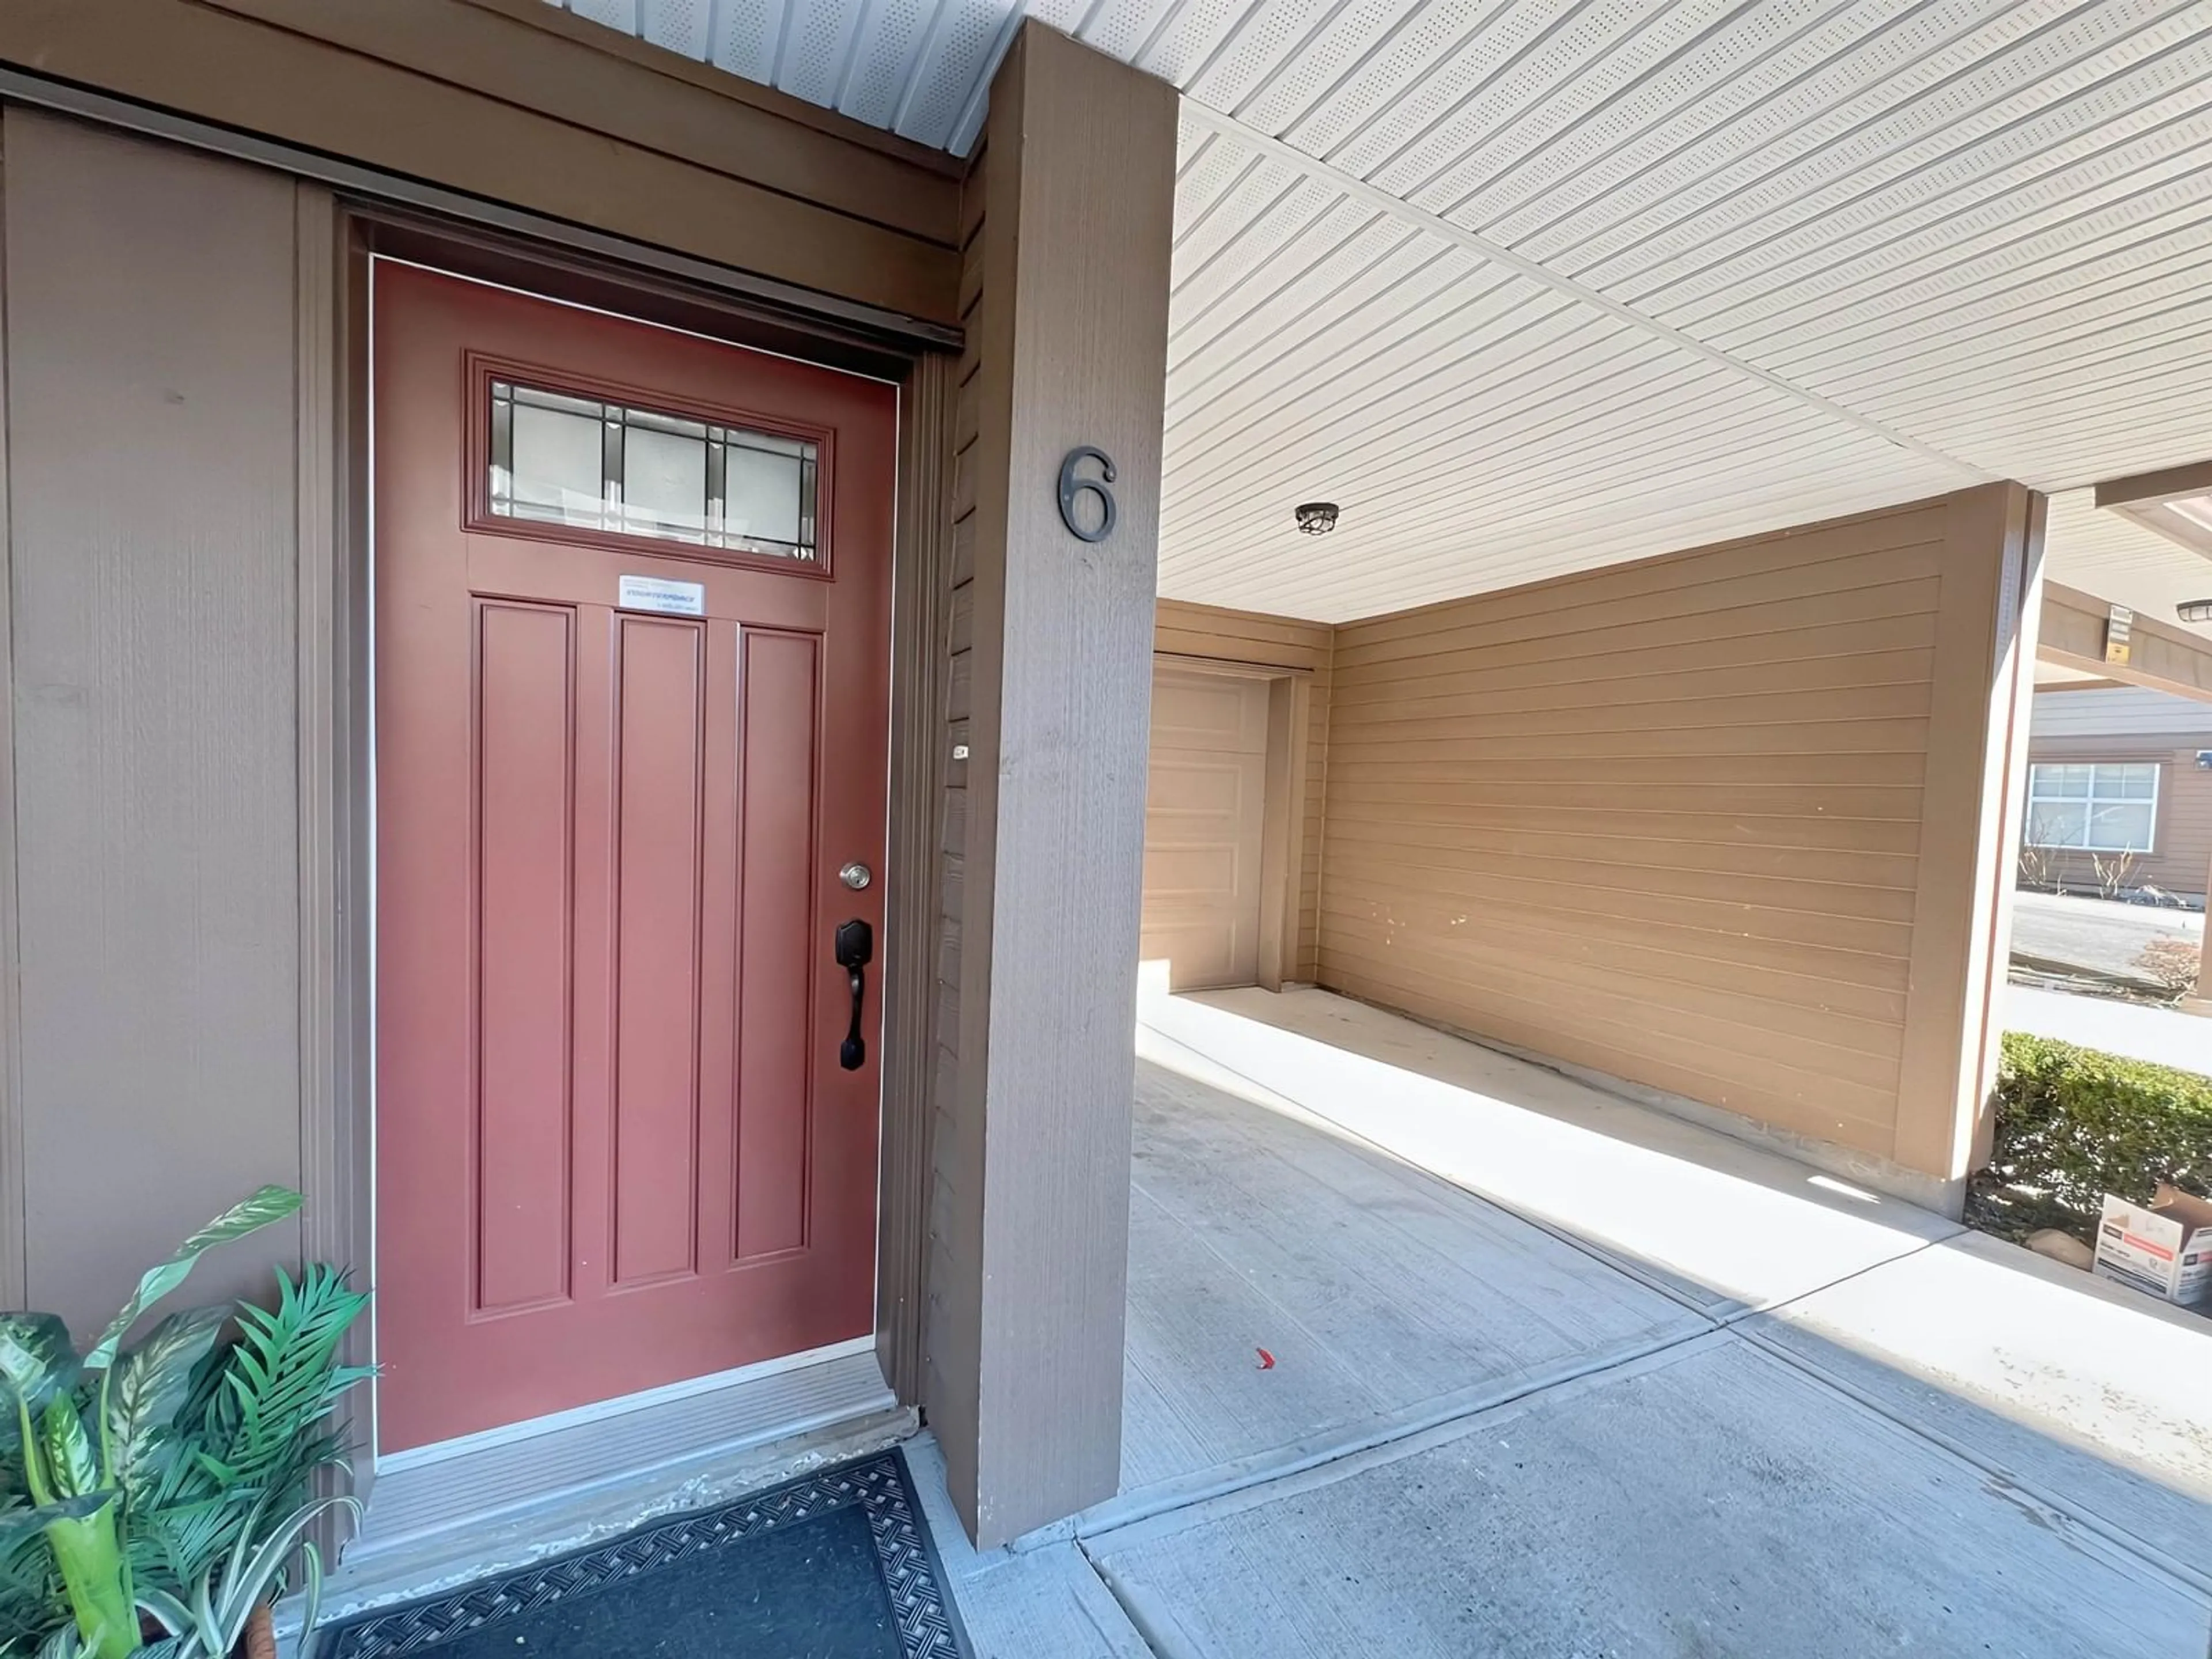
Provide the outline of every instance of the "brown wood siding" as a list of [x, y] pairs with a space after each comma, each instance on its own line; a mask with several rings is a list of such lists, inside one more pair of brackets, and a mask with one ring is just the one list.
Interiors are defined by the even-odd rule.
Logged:
[[2132, 625], [2130, 662], [2123, 665], [2106, 662], [2104, 653], [2110, 606], [2106, 599], [2051, 582], [2046, 584], [2039, 621], [2038, 654], [2041, 659], [2099, 677], [2173, 696], [2212, 702], [2212, 646], [2202, 637], [2152, 617], [2136, 612]]
[[[145, 1265], [259, 1182], [303, 1180], [298, 612], [301, 481], [295, 282], [318, 266], [295, 246], [298, 186], [282, 176], [10, 108], [4, 126], [14, 756], [18, 814], [11, 884], [20, 900], [19, 1027], [12, 1047], [23, 1161], [7, 1174], [26, 1195], [24, 1292], [84, 1328], [112, 1312]], [[194, 1284], [204, 1300], [265, 1287], [265, 1264], [299, 1257], [299, 1227], [290, 1223], [213, 1256]]]
[[916, 360], [902, 386], [899, 527], [893, 595], [893, 735], [890, 795], [892, 833], [885, 963], [881, 1243], [878, 1251], [878, 1350], [888, 1380], [903, 1403], [916, 1404], [927, 1396], [927, 1291], [939, 1061], [937, 1012], [944, 933], [944, 781], [947, 768], [945, 716], [951, 549], [949, 488], [955, 359], [932, 353]]
[[955, 163], [832, 114], [562, 15], [540, 3], [495, 7], [459, 0], [412, 0], [400, 6], [334, 6], [303, 0], [14, 0], [0, 9], [0, 62], [438, 185], [934, 323], [952, 322], [958, 276]]
[[[2159, 792], [2152, 852], [2137, 857], [2127, 878], [2129, 885], [2153, 884], [2175, 893], [2203, 895], [2212, 871], [2212, 770], [2197, 765], [2198, 750], [2212, 751], [2212, 708], [2207, 708], [2206, 732], [2196, 738], [2163, 735], [2030, 739], [2029, 763], [2090, 762], [2152, 762], [2160, 765]], [[2095, 889], [2099, 878], [2088, 853], [2053, 850], [2049, 854], [2053, 872], [2078, 890]]]
[[[1118, 1481], [1134, 1014], [1176, 125], [1173, 89], [1032, 21], [1021, 28], [992, 86], [984, 155], [963, 198], [968, 355], [956, 404], [951, 732], [973, 751], [947, 796], [947, 1015], [930, 1300], [930, 1416], [945, 1450], [952, 1499], [980, 1544], [994, 1546], [1110, 1495]], [[1118, 527], [1096, 547], [1081, 547], [1061, 523], [1048, 483], [1075, 443], [1094, 443], [1115, 460]]]
[[1319, 974], [1321, 885], [1334, 629], [1327, 624], [1162, 599], [1157, 609], [1155, 649], [1162, 653], [1302, 670], [1310, 676], [1311, 696], [1306, 749], [1305, 785], [1297, 832], [1298, 854], [1297, 933], [1290, 978], [1312, 981]]
[[1334, 654], [1320, 945], [1324, 985], [1883, 1158], [1894, 1155], [1921, 880], [1941, 600], [1948, 567], [1947, 502], [1937, 501], [1593, 573], [1339, 628]]
[[933, 1084], [933, 1171], [926, 1251], [925, 1403], [945, 1430], [940, 1436], [951, 1486], [972, 1490], [975, 1478], [975, 1419], [980, 1335], [981, 1148], [980, 1117], [960, 1110], [966, 872], [969, 842], [968, 748], [971, 735], [980, 376], [986, 302], [981, 267], [988, 151], [978, 149], [963, 189], [960, 311], [967, 343], [956, 368], [951, 427], [951, 551], [941, 605], [945, 616], [945, 750], [941, 814], [940, 929], [936, 956], [937, 1065]]
[[[13, 1308], [27, 1307], [24, 1188], [24, 1108], [18, 998], [20, 984], [15, 777], [15, 675], [13, 643], [14, 580], [9, 505], [10, 457], [4, 403], [0, 401], [0, 1301]], [[5, 319], [5, 252], [6, 200], [10, 185], [0, 143], [0, 319]], [[5, 388], [10, 348], [3, 325], [0, 326], [0, 388]]]

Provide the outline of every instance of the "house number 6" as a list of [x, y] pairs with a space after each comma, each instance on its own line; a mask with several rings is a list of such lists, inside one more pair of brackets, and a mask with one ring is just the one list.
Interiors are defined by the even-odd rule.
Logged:
[[[1061, 465], [1058, 480], [1059, 514], [1069, 532], [1085, 543], [1097, 543], [1104, 540], [1115, 529], [1118, 511], [1116, 501], [1108, 486], [1116, 480], [1115, 466], [1109, 457], [1096, 447], [1085, 445], [1069, 450]], [[1098, 522], [1087, 527], [1078, 505], [1079, 497], [1086, 492], [1096, 496], [1098, 503]], [[1095, 478], [1082, 476], [1078, 470], [1086, 459], [1098, 462], [1101, 477]]]

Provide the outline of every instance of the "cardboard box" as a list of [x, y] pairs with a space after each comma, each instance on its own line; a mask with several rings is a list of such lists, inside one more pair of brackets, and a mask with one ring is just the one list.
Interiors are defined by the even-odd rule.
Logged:
[[2148, 1207], [2108, 1194], [2105, 1197], [2094, 1267], [2098, 1274], [2182, 1305], [2192, 1305], [2212, 1297], [2212, 1202], [2180, 1192], [2162, 1183]]

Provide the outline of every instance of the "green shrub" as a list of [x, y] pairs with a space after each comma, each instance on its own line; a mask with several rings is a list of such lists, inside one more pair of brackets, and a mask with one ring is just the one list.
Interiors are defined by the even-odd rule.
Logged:
[[2092, 1242], [2106, 1192], [2147, 1203], [2161, 1180], [2202, 1196], [2212, 1196], [2212, 1079], [2015, 1032], [2003, 1037], [1990, 1163], [1978, 1187], [1976, 1222], [2012, 1234], [2054, 1224]]

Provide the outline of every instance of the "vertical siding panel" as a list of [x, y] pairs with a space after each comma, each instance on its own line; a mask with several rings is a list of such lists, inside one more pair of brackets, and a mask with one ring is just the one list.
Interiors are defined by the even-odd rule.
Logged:
[[356, 1209], [366, 1210], [367, 1182], [348, 1153], [352, 1123], [368, 1118], [365, 1088], [356, 1090], [353, 1065], [354, 979], [357, 908], [349, 885], [366, 866], [368, 829], [352, 789], [356, 731], [348, 702], [355, 675], [349, 629], [355, 582], [342, 561], [347, 534], [344, 333], [347, 325], [339, 216], [331, 192], [317, 185], [295, 183], [295, 341], [298, 475], [297, 761], [299, 787], [301, 1097], [305, 1249], [309, 1257], [367, 1267], [366, 1229], [356, 1231]]
[[1304, 884], [1301, 901], [1297, 957], [1299, 978], [1320, 979], [1322, 924], [1327, 866], [1327, 831], [1326, 805], [1331, 740], [1331, 709], [1335, 673], [1336, 638], [1333, 629], [1315, 674], [1310, 729], [1304, 838]]
[[17, 1308], [26, 1305], [24, 1207], [27, 1173], [23, 1152], [21, 1047], [20, 1036], [15, 769], [16, 735], [14, 695], [13, 623], [8, 383], [6, 205], [11, 163], [4, 131], [0, 131], [0, 1303]]
[[[106, 1316], [147, 1260], [260, 1181], [301, 1182], [294, 185], [280, 176], [9, 108], [5, 120], [16, 762], [28, 1298], [85, 1323]], [[266, 1263], [298, 1255], [298, 1227], [286, 1225], [210, 1261], [203, 1296], [260, 1288]]]
[[1290, 979], [1310, 982], [1318, 975], [1319, 905], [1334, 629], [1329, 624], [1162, 599], [1156, 611], [1155, 649], [1160, 653], [1304, 670], [1310, 688], [1303, 798], [1293, 805], [1299, 819], [1293, 867], [1297, 872], [1297, 932], [1285, 975]]
[[884, 963], [884, 1090], [881, 1236], [878, 1291], [878, 1355], [901, 1401], [915, 1405], [927, 1397], [927, 1334], [931, 1214], [936, 1184], [933, 1145], [941, 1054], [937, 1045], [945, 854], [943, 836], [945, 595], [950, 536], [947, 496], [952, 359], [932, 354], [916, 360], [902, 390], [899, 552], [893, 594], [892, 833]]
[[[981, 1544], [998, 1544], [1112, 1493], [1118, 1480], [1135, 977], [1175, 138], [1173, 90], [1031, 21], [1019, 32], [992, 86], [987, 161], [963, 214], [983, 238], [968, 354], [975, 361], [975, 440], [956, 467], [957, 513], [975, 503], [969, 551], [973, 641], [962, 677], [970, 744], [960, 892], [959, 1045], [941, 1137], [947, 1186], [932, 1361], [945, 1386], [930, 1402], [958, 1509]], [[1097, 548], [1079, 548], [1061, 525], [1048, 485], [1070, 447], [1095, 443], [1116, 462], [1119, 528]]]
[[[980, 420], [981, 340], [992, 298], [982, 281], [989, 156], [987, 143], [971, 160], [962, 195], [963, 276], [960, 300], [967, 343], [955, 370], [947, 503], [951, 551], [943, 592], [934, 596], [944, 641], [941, 696], [946, 717], [941, 811], [935, 1066], [933, 1073], [932, 1156], [933, 1170], [927, 1228], [924, 1399], [953, 1431], [939, 1436], [952, 1488], [972, 1490], [976, 1478], [974, 1412], [980, 1358], [981, 1125], [958, 1106], [963, 1056], [965, 868], [968, 848], [969, 691], [971, 686], [976, 520], [975, 478]], [[955, 616], [962, 619], [964, 639], [954, 640]]]

